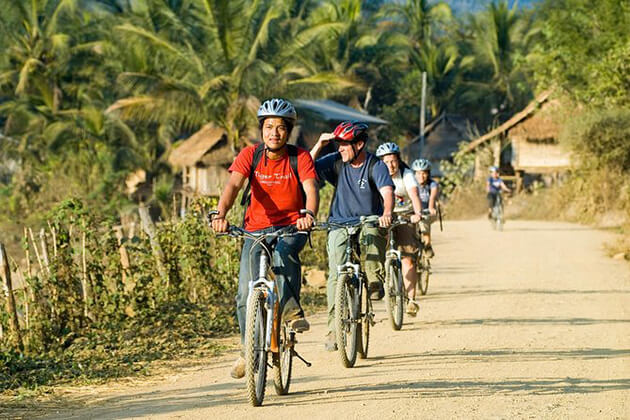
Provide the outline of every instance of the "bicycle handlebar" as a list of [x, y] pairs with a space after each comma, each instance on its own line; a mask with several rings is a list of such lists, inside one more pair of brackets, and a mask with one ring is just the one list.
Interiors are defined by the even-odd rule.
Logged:
[[297, 230], [296, 225], [291, 225], [283, 227], [278, 230], [271, 232], [255, 233], [249, 232], [242, 228], [233, 225], [229, 225], [228, 232], [224, 233], [217, 233], [217, 236], [230, 236], [235, 238], [244, 237], [256, 240], [263, 238], [277, 238], [290, 236], [302, 234], [308, 235], [310, 233], [307, 231], [303, 231]]
[[326, 222], [318, 223], [315, 225], [313, 230], [328, 230], [332, 228], [340, 228], [347, 229], [359, 227], [365, 225], [378, 223], [380, 216], [376, 215], [372, 215], [368, 216], [361, 216], [359, 222], [349, 224], [349, 223]]

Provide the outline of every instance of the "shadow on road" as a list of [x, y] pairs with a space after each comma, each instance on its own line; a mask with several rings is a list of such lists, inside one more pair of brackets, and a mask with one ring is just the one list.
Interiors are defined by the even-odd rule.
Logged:
[[596, 393], [614, 390], [625, 390], [630, 389], [630, 379], [597, 380], [586, 378], [564, 378], [515, 379], [500, 381], [491, 381], [471, 379], [459, 380], [447, 380], [401, 381], [379, 384], [323, 388], [305, 391], [293, 395], [300, 397], [293, 401], [282, 401], [281, 405], [301, 405], [307, 403], [330, 403], [331, 398], [342, 397], [344, 402], [355, 401], [380, 400], [407, 398], [432, 398], [485, 396], [497, 394], [510, 395], [510, 394], [533, 395], [544, 394], [548, 395], [574, 393]]

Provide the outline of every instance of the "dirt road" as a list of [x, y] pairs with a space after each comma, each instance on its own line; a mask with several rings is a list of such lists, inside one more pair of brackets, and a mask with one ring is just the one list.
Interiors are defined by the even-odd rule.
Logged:
[[444, 233], [435, 233], [434, 275], [417, 319], [406, 318], [402, 332], [393, 332], [385, 320], [384, 304], [377, 303], [377, 319], [382, 321], [373, 328], [369, 359], [358, 361], [355, 369], [342, 368], [336, 354], [324, 352], [322, 344], [325, 328], [323, 315], [311, 317], [312, 330], [302, 337], [298, 350], [314, 365], [308, 368], [296, 361], [290, 396], [278, 397], [269, 385], [263, 408], [251, 408], [245, 402], [244, 382], [230, 379], [228, 374], [234, 353], [206, 365], [172, 373], [158, 383], [125, 385], [112, 392], [111, 387], [76, 397], [87, 405], [79, 410], [49, 411], [49, 418], [193, 418], [198, 419], [287, 418], [300, 419], [321, 418], [372, 419], [411, 418], [630, 418], [630, 264], [604, 257], [601, 243], [610, 238], [606, 233], [571, 224], [515, 221], [507, 224], [504, 233], [492, 232], [485, 221], [449, 222]]

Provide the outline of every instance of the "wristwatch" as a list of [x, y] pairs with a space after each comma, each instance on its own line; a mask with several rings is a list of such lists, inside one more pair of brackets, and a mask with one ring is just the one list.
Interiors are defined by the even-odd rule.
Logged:
[[311, 216], [314, 221], [315, 219], [315, 213], [308, 209], [303, 209], [299, 212], [303, 215], [309, 215]]

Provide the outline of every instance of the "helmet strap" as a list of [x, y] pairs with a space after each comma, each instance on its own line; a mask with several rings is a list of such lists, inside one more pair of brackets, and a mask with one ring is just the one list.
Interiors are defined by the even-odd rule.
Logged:
[[365, 147], [366, 145], [364, 141], [364, 145], [361, 148], [357, 150], [355, 147], [355, 143], [352, 143], [352, 148], [354, 153], [354, 157], [353, 158], [350, 162], [352, 164], [354, 164]]

